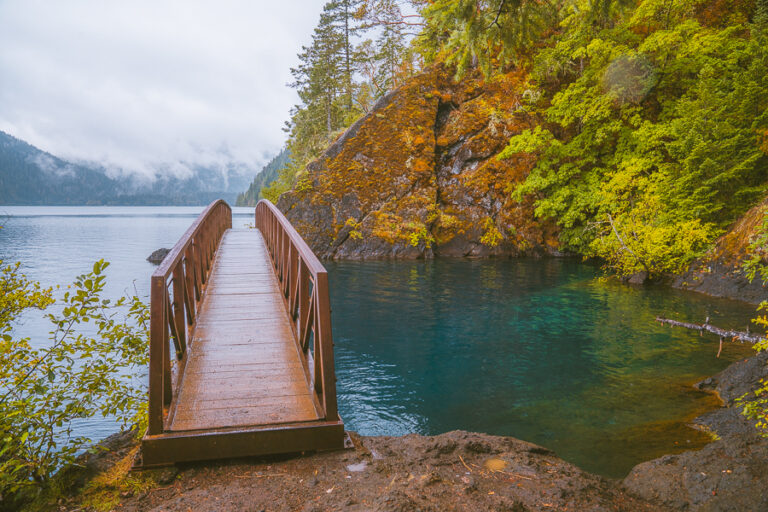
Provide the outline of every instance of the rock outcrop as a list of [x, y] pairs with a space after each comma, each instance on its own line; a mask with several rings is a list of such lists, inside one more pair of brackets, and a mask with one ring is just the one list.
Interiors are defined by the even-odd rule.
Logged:
[[768, 510], [768, 439], [757, 434], [753, 421], [742, 416], [736, 399], [757, 388], [762, 379], [768, 378], [768, 353], [763, 352], [743, 361], [736, 362], [718, 374], [697, 384], [697, 388], [717, 393], [725, 403], [723, 408], [709, 412], [694, 420], [694, 425], [714, 433], [719, 439], [700, 450], [665, 456], [640, 464], [633, 469], [623, 482], [624, 489], [636, 496], [675, 510], [706, 511], [750, 510]]
[[706, 256], [694, 262], [686, 273], [673, 279], [671, 284], [675, 287], [699, 292], [714, 296], [731, 298], [756, 304], [768, 298], [767, 290], [758, 277], [750, 282], [743, 269], [743, 263], [748, 254], [750, 244], [763, 222], [768, 203], [768, 199], [755, 206], [746, 213], [724, 234], [716, 242], [714, 246]]
[[437, 255], [481, 257], [488, 256], [557, 253], [555, 225], [535, 220], [531, 200], [518, 202], [511, 198], [511, 191], [528, 173], [534, 162], [523, 156], [502, 160], [496, 158], [513, 135], [534, 125], [534, 118], [524, 109], [525, 74], [513, 71], [486, 81], [474, 75], [456, 83], [448, 70], [437, 65], [381, 99], [371, 111], [348, 129], [316, 160], [309, 164], [293, 190], [281, 196], [278, 205], [318, 255], [325, 258], [429, 258]]
[[161, 248], [154, 251], [147, 257], [147, 261], [156, 265], [159, 265], [169, 253], [170, 249], [165, 248]]

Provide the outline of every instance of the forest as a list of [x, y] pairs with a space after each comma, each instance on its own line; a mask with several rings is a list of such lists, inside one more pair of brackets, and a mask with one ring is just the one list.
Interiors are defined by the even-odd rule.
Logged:
[[[275, 201], [285, 191], [311, 188], [305, 168], [358, 119], [373, 110], [377, 100], [435, 66], [447, 66], [457, 82], [480, 73], [486, 83], [502, 80], [511, 71], [521, 77], [516, 92], [523, 100], [505, 112], [489, 112], [485, 115], [524, 119], [531, 126], [510, 137], [507, 147], [495, 157], [522, 165], [523, 181], [502, 183], [511, 201], [532, 202], [535, 219], [556, 224], [560, 250], [601, 259], [614, 272], [623, 276], [641, 272], [651, 277], [682, 272], [693, 259], [704, 254], [732, 222], [764, 197], [768, 175], [768, 0], [577, 1], [477, 0], [446, 1], [343, 0], [326, 3], [310, 45], [302, 49], [299, 66], [292, 70], [300, 100], [285, 127], [291, 158], [261, 195]], [[503, 228], [484, 238], [490, 244], [505, 236]]]

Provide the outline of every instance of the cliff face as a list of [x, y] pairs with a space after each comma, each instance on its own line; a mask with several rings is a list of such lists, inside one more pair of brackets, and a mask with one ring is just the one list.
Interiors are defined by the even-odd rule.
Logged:
[[414, 258], [440, 256], [472, 256], [540, 254], [557, 252], [555, 226], [535, 220], [530, 200], [519, 204], [510, 198], [511, 189], [526, 176], [533, 162], [523, 157], [500, 161], [495, 158], [513, 135], [533, 125], [535, 121], [523, 109], [524, 75], [513, 71], [486, 82], [474, 75], [456, 83], [445, 68], [435, 67], [414, 78], [404, 86], [381, 99], [372, 111], [353, 125], [316, 160], [307, 166], [307, 174], [292, 191], [281, 196], [278, 205], [319, 256], [329, 258]]

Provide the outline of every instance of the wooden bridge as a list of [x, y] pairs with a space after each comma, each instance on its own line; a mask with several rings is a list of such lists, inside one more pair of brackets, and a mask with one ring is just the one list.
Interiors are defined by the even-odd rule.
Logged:
[[343, 448], [345, 431], [337, 410], [327, 271], [280, 211], [268, 201], [261, 201], [255, 209], [255, 229], [232, 230], [232, 209], [222, 200], [208, 206], [164, 259], [151, 278], [150, 359], [149, 378], [149, 424], [141, 445], [140, 467], [153, 467], [177, 462]]

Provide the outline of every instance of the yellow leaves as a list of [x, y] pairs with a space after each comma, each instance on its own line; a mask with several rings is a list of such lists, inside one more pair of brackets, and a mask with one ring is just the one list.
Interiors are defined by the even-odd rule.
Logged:
[[761, 151], [767, 155], [768, 155], [768, 129], [758, 130], [758, 146]]
[[346, 220], [345, 225], [352, 228], [349, 233], [349, 237], [353, 240], [358, 240], [364, 238], [360, 230], [361, 223], [355, 220], [355, 219], [351, 217]]
[[483, 226], [484, 232], [480, 239], [480, 242], [485, 245], [490, 247], [494, 247], [498, 245], [503, 238], [503, 234], [497, 229], [495, 222], [491, 217], [487, 217], [484, 222]]
[[434, 239], [432, 235], [428, 230], [426, 225], [420, 222], [411, 222], [406, 225], [406, 230], [409, 232], [407, 236], [409, 245], [416, 247], [422, 244], [427, 248], [431, 247], [434, 242]]

